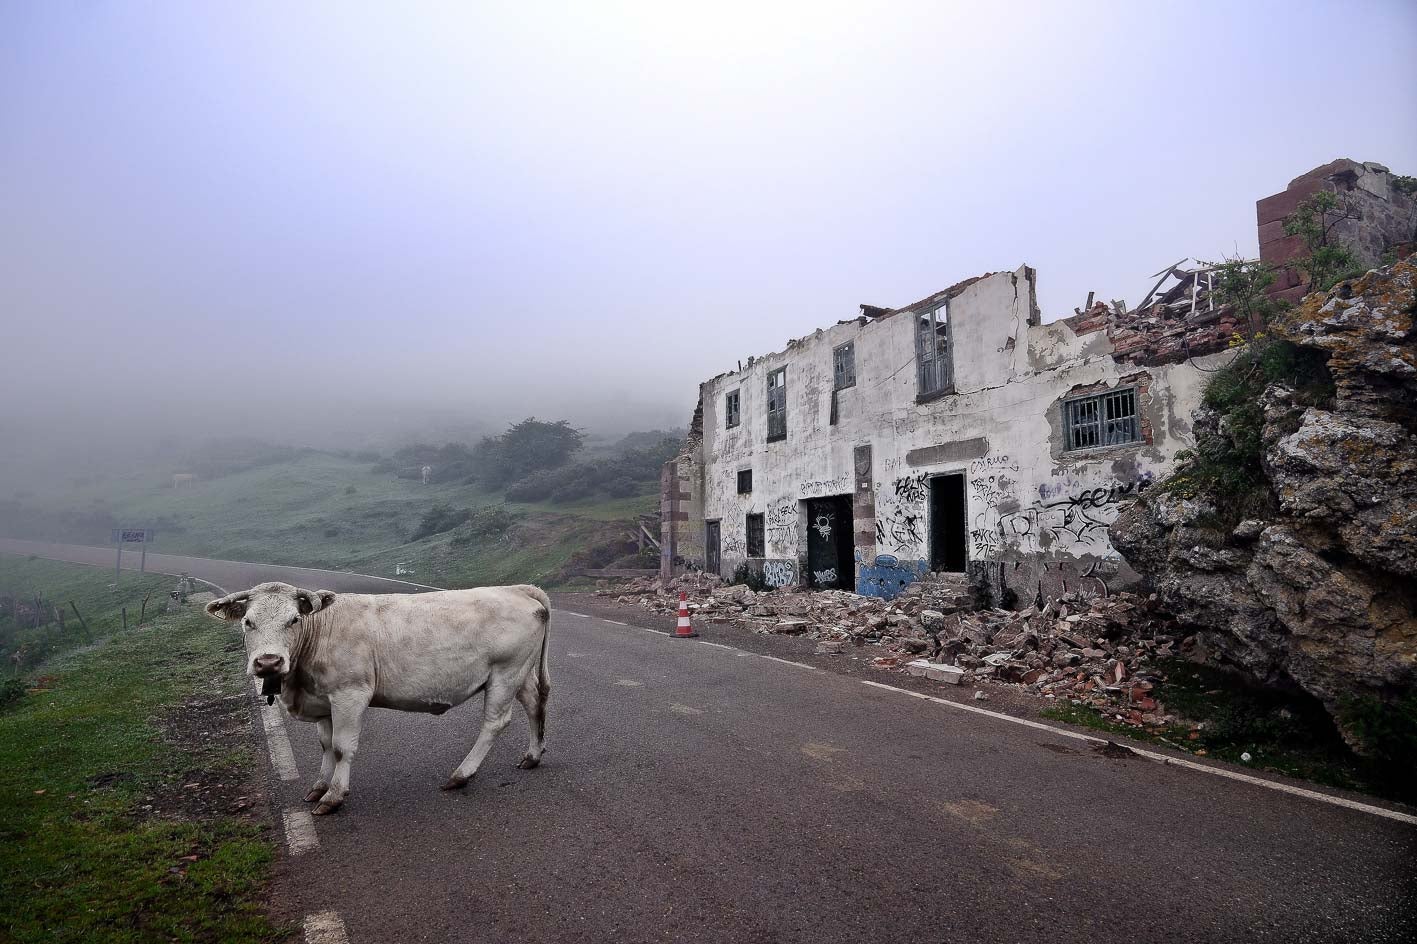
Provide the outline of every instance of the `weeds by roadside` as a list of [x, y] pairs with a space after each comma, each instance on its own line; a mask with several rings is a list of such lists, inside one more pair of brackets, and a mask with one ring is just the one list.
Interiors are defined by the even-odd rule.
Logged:
[[[226, 650], [233, 641], [229, 633], [191, 608], [130, 629], [42, 665], [22, 696], [0, 712], [0, 794], [6, 798], [6, 816], [0, 819], [0, 937], [18, 942], [123, 942], [149, 940], [208, 942], [283, 941], [290, 935], [267, 917], [263, 896], [273, 847], [252, 815], [253, 754], [238, 662]], [[45, 563], [59, 580], [104, 595], [108, 574], [80, 566]], [[14, 577], [14, 558], [0, 559], [0, 580]], [[93, 623], [105, 627], [114, 614], [95, 607]], [[192, 713], [202, 717], [201, 731], [181, 724]]]

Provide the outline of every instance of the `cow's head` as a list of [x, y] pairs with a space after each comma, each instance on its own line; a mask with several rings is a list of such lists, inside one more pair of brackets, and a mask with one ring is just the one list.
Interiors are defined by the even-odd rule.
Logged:
[[291, 670], [291, 649], [300, 619], [328, 607], [335, 600], [335, 594], [329, 591], [310, 591], [279, 582], [269, 582], [210, 602], [205, 607], [207, 614], [224, 621], [239, 621], [243, 627], [248, 658], [247, 671], [254, 676], [264, 678], [281, 678]]

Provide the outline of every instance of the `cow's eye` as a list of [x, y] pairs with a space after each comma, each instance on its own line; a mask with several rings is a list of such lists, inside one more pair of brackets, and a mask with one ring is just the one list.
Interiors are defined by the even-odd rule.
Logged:
[[287, 626], [294, 626], [299, 620], [299, 616], [290, 619]]
[[243, 619], [242, 623], [244, 629], [249, 630], [255, 628], [249, 619]]

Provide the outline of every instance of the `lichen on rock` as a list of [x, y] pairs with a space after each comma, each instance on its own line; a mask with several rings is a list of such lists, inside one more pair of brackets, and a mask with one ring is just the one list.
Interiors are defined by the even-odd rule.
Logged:
[[[1257, 399], [1263, 414], [1261, 466], [1271, 498], [1268, 514], [1235, 523], [1217, 515], [1206, 494], [1156, 486], [1124, 508], [1111, 529], [1112, 542], [1136, 570], [1151, 580], [1165, 609], [1200, 633], [1212, 654], [1262, 682], [1297, 686], [1322, 701], [1353, 748], [1361, 753], [1374, 752], [1363, 730], [1352, 722], [1354, 703], [1392, 703], [1409, 695], [1417, 683], [1417, 372], [1417, 259], [1409, 258], [1309, 297], [1271, 322], [1272, 335], [1301, 347], [1324, 352], [1333, 382], [1332, 403], [1305, 405], [1282, 383], [1271, 383]], [[1196, 416], [1197, 435], [1227, 436], [1223, 416]]]

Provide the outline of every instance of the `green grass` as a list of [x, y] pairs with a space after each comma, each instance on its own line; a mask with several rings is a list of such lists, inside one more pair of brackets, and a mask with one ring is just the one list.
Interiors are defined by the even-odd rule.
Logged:
[[[20, 942], [281, 941], [290, 933], [270, 923], [262, 903], [273, 850], [253, 821], [222, 813], [183, 811], [183, 783], [194, 777], [226, 785], [249, 783], [254, 759], [247, 736], [178, 738], [162, 721], [183, 703], [211, 704], [243, 690], [239, 659], [223, 649], [234, 641], [229, 631], [191, 607], [56, 658], [37, 669], [29, 694], [0, 711], [0, 794], [6, 798], [0, 828], [0, 940]], [[114, 627], [114, 604], [140, 598], [138, 581], [111, 596], [106, 573], [87, 568], [0, 556], [0, 592], [33, 588], [47, 572], [53, 582], [42, 586], [85, 597], [92, 607], [91, 626]], [[248, 716], [242, 711], [234, 716], [243, 726]]]
[[[1228, 672], [1178, 659], [1157, 664], [1165, 678], [1152, 693], [1170, 713], [1194, 723], [1139, 727], [1118, 722], [1110, 714], [1086, 705], [1063, 702], [1042, 710], [1043, 717], [1134, 739], [1161, 744], [1202, 756], [1213, 757], [1338, 788], [1365, 792], [1406, 802], [1417, 802], [1417, 787], [1400, 768], [1358, 758], [1347, 748], [1321, 706], [1310, 699], [1247, 686]], [[1248, 763], [1241, 760], [1244, 753], [1252, 755]]]
[[[6, 657], [5, 668], [31, 666], [81, 644], [89, 643], [122, 628], [123, 608], [127, 606], [129, 622], [135, 626], [141, 613], [143, 596], [150, 593], [147, 615], [152, 616], [163, 606], [172, 583], [171, 578], [124, 573], [121, 583], [115, 584], [112, 571], [89, 568], [72, 568], [46, 561], [0, 555], [0, 595], [14, 595], [28, 602], [37, 596], [62, 608], [64, 615], [63, 629], [56, 621], [38, 628], [20, 627], [7, 615], [0, 615], [0, 652]], [[74, 606], [83, 617], [82, 622], [74, 616]], [[9, 658], [18, 652], [22, 655], [17, 661]]]
[[62, 516], [81, 512], [106, 513], [127, 524], [156, 526], [155, 552], [311, 566], [392, 576], [394, 562], [410, 562], [420, 581], [452, 586], [540, 579], [556, 571], [586, 541], [657, 506], [657, 483], [646, 483], [644, 494], [627, 498], [587, 499], [563, 505], [509, 502], [505, 507], [521, 518], [518, 541], [483, 540], [451, 546], [449, 534], [408, 541], [422, 515], [436, 504], [473, 509], [502, 502], [502, 493], [470, 485], [423, 483], [373, 471], [370, 462], [310, 451], [293, 458], [173, 490], [169, 475], [159, 470], [96, 481], [57, 483], [50, 492], [25, 498], [26, 509], [41, 520], [22, 535], [98, 545], [108, 541], [106, 527], [70, 523], [58, 528]]

